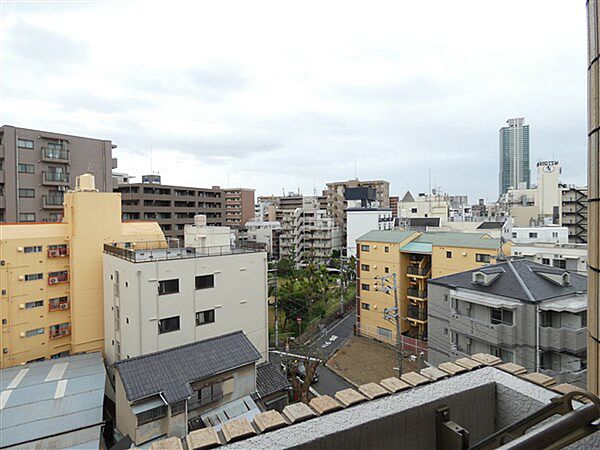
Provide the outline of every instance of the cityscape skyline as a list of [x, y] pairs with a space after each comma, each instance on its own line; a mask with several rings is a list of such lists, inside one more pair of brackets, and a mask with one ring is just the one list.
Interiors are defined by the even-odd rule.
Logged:
[[[427, 15], [423, 6], [379, 4], [390, 13], [382, 16], [378, 7], [369, 12], [349, 6], [338, 36], [330, 37], [327, 24], [337, 11], [334, 5], [322, 10], [318, 21], [308, 12], [293, 11], [298, 22], [311, 19], [311, 38], [294, 22], [271, 23], [269, 14], [245, 9], [251, 24], [232, 22], [249, 40], [239, 52], [239, 40], [228, 39], [226, 30], [209, 25], [172, 29], [168, 19], [173, 12], [132, 2], [113, 10], [98, 4], [3, 4], [5, 66], [2, 75], [3, 123], [113, 140], [120, 170], [139, 176], [154, 169], [162, 174], [164, 183], [194, 186], [254, 186], [260, 195], [300, 190], [305, 194], [320, 193], [327, 181], [355, 178], [390, 180], [393, 194], [429, 189], [428, 173], [431, 168], [431, 184], [447, 192], [466, 194], [474, 201], [480, 197], [496, 201], [497, 131], [509, 117], [525, 116], [531, 127], [531, 165], [540, 160], [559, 159], [568, 183], [585, 184], [585, 76], [585, 9], [559, 3], [540, 11], [526, 4], [509, 37], [501, 33], [502, 16], [511, 10], [463, 2], [452, 5], [454, 17], [463, 18], [465, 30]], [[228, 6], [190, 6], [190, 17], [212, 15], [218, 24]], [[500, 14], [494, 24], [474, 23], [472, 15]], [[98, 23], [111, 23], [112, 35], [105, 39], [91, 18]], [[138, 15], [154, 26], [141, 27], [127, 19]], [[288, 27], [292, 30], [275, 43], [271, 35]], [[528, 73], [508, 69], [527, 60]], [[276, 15], [292, 12], [282, 5], [272, 8]], [[539, 21], [529, 21], [533, 14], [541, 14]], [[421, 17], [435, 21], [425, 27]], [[49, 59], [46, 49], [58, 48]], [[212, 42], [209, 46], [198, 46], [197, 42]], [[162, 35], [147, 31], [160, 28]], [[441, 6], [439, 18], [449, 5]], [[143, 40], [144, 50], [136, 51]], [[431, 36], [425, 30], [436, 28]]]

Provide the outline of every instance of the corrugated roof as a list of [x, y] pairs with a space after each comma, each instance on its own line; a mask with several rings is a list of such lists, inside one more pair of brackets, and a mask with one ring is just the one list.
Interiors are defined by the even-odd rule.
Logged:
[[493, 250], [499, 249], [501, 245], [500, 239], [492, 238], [487, 234], [483, 233], [451, 232], [426, 232], [417, 237], [413, 242], [425, 242], [437, 246], [471, 248], [477, 248]]
[[399, 249], [401, 252], [414, 253], [425, 253], [430, 254], [432, 251], [432, 245], [428, 243], [410, 242]]
[[90, 433], [96, 437], [89, 447], [97, 447], [100, 434], [98, 424], [102, 423], [102, 412], [105, 383], [105, 370], [101, 355], [97, 352], [50, 360], [4, 369], [0, 373], [0, 386], [2, 391], [0, 431], [0, 447], [15, 445], [26, 442], [35, 448], [37, 441], [55, 435], [53, 442], [58, 442], [55, 448], [64, 448], [74, 439], [71, 435], [74, 430], [90, 428], [86, 435], [85, 442], [89, 442]]
[[357, 237], [357, 241], [368, 241], [379, 242], [398, 243], [402, 242], [408, 238], [412, 235], [417, 233], [414, 231], [384, 230], [372, 230], [358, 238]]
[[[528, 302], [537, 302], [576, 294], [580, 292], [587, 292], [587, 278], [574, 272], [570, 272], [570, 284], [561, 286], [547, 279], [541, 273], [561, 275], [567, 271], [523, 259], [503, 262], [493, 265], [429, 280], [428, 283], [454, 288], [458, 288], [512, 298]], [[472, 283], [472, 273], [479, 272], [501, 274], [489, 285], [476, 284]], [[498, 268], [505, 268], [501, 273]]]
[[261, 357], [258, 351], [241, 331], [224, 335], [162, 351], [120, 361], [115, 364], [124, 386], [128, 400], [134, 402], [149, 396], [161, 393], [167, 402], [171, 404], [190, 397], [193, 393], [190, 383], [199, 380], [258, 361]]
[[268, 361], [257, 366], [257, 392], [259, 397], [262, 398], [271, 394], [288, 389], [290, 384], [286, 376], [273, 364]]

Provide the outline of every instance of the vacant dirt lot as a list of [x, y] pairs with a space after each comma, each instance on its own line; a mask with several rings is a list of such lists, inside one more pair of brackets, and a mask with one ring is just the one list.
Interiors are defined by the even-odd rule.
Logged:
[[[398, 371], [393, 369], [397, 366], [397, 359], [396, 352], [386, 345], [377, 342], [367, 338], [359, 337], [352, 337], [348, 341], [326, 364], [329, 368], [357, 385], [373, 382], [378, 382], [385, 378], [393, 376], [398, 376]], [[405, 358], [403, 366], [403, 372], [417, 371], [416, 364]]]

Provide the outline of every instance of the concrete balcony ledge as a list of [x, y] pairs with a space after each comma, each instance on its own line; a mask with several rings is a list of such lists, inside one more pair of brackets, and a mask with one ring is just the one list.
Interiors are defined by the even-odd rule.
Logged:
[[575, 353], [578, 353], [585, 350], [587, 345], [587, 328], [574, 329], [564, 328], [540, 327], [540, 347], [557, 351], [567, 351]]
[[515, 326], [503, 325], [495, 325], [488, 323], [484, 323], [463, 315], [456, 313], [452, 313], [450, 319], [450, 327], [460, 333], [491, 344], [504, 346], [513, 347], [518, 343], [519, 339], [517, 335], [517, 329]]

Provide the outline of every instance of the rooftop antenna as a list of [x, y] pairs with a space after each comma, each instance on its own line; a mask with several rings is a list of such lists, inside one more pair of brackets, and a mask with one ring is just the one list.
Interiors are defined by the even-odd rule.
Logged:
[[228, 171], [227, 176], [227, 186], [229, 189], [230, 185], [230, 174]]
[[355, 171], [354, 176], [355, 174], [355, 180], [358, 180], [357, 173], [357, 159], [355, 155], [355, 165], [354, 163], [355, 168], [354, 173]]
[[153, 149], [151, 146], [150, 151], [150, 164], [151, 168], [150, 173], [153, 174], [154, 174], [153, 167]]

